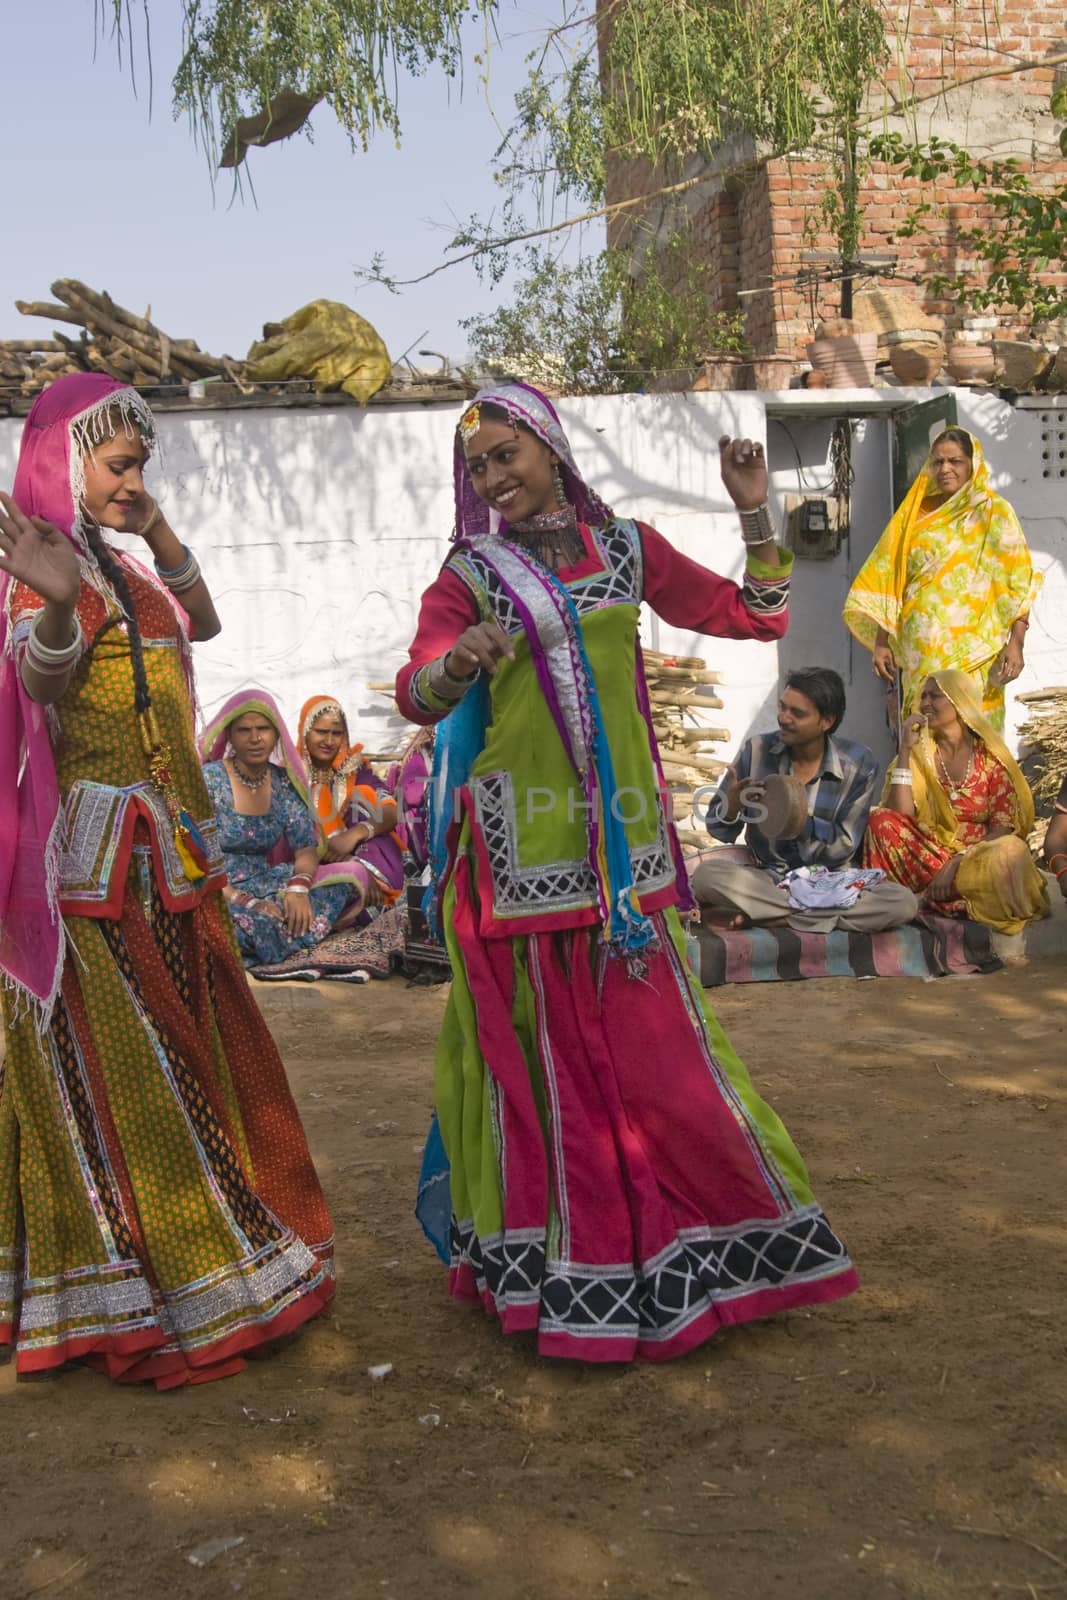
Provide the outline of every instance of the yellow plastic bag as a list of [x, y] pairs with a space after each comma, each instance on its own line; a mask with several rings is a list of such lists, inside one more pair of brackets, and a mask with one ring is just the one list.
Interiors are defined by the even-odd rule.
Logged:
[[271, 383], [299, 377], [312, 380], [316, 392], [341, 389], [363, 404], [386, 382], [393, 366], [383, 341], [370, 323], [342, 303], [321, 299], [308, 304], [281, 322], [282, 331], [252, 346], [248, 353], [248, 376], [254, 381]]

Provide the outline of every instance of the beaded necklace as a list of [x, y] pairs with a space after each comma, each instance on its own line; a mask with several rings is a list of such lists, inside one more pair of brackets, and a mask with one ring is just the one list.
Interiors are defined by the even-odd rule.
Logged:
[[970, 781], [973, 774], [975, 762], [975, 746], [972, 740], [969, 744], [967, 770], [962, 780], [955, 780], [951, 775], [948, 770], [939, 748], [935, 745], [935, 762], [944, 780], [944, 784], [952, 797], [957, 796], [965, 790]]

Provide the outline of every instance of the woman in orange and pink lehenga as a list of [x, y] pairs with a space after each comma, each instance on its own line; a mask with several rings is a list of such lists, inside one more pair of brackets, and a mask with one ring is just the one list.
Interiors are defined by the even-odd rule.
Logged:
[[397, 833], [397, 804], [384, 783], [362, 757], [363, 745], [350, 743], [347, 718], [337, 697], [319, 694], [305, 702], [299, 718], [298, 747], [308, 771], [310, 802], [313, 815], [326, 834], [326, 858], [320, 876], [334, 863], [348, 863], [353, 878], [362, 882], [362, 900], [355, 915], [346, 910], [343, 926], [360, 925], [369, 919], [365, 908], [393, 904], [400, 896], [404, 877], [402, 840]]
[[982, 710], [980, 692], [969, 672], [947, 669], [928, 677], [922, 689], [918, 711], [905, 716], [897, 762], [887, 777], [884, 804], [871, 813], [863, 851], [863, 866], [881, 868], [889, 877], [908, 886], [944, 914], [962, 914], [1007, 934], [1019, 932], [1029, 920], [1049, 914], [1049, 902], [1044, 880], [1034, 864], [1026, 840], [1034, 821], [1033, 799], [1023, 774]]
[[[211, 638], [220, 626], [198, 563], [144, 489], [142, 472], [156, 435], [151, 413], [136, 391], [98, 373], [60, 378], [38, 396], [26, 422], [12, 497], [0, 496], [0, 982], [7, 1058], [0, 1080], [0, 1347], [14, 1345], [19, 1376], [58, 1371], [66, 1362], [84, 1361], [119, 1382], [149, 1381], [162, 1390], [239, 1372], [246, 1358], [326, 1309], [333, 1295], [332, 1226], [278, 1051], [249, 992], [222, 893], [225, 878], [216, 825], [194, 745], [190, 640]], [[109, 542], [110, 531], [138, 536], [155, 572]]]

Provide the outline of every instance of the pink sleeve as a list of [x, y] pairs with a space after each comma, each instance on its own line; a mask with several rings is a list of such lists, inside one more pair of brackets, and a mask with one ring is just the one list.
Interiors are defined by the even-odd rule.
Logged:
[[743, 639], [772, 640], [783, 637], [788, 625], [787, 601], [792, 555], [783, 551], [783, 565], [776, 569], [748, 557], [743, 584], [739, 585], [704, 568], [674, 548], [664, 536], [647, 525], [638, 523], [644, 555], [644, 599], [661, 618], [672, 626], [714, 636]]
[[396, 698], [401, 714], [408, 720], [425, 725], [437, 722], [451, 710], [454, 702], [447, 704], [439, 700], [430, 687], [426, 668], [450, 650], [464, 630], [479, 621], [477, 607], [473, 596], [461, 579], [445, 567], [422, 596], [417, 633], [409, 651], [410, 661], [396, 674]]

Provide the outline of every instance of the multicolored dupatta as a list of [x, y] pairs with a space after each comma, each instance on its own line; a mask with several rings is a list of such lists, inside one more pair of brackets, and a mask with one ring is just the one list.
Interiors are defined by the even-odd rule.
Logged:
[[[508, 526], [477, 496], [465, 459], [461, 434], [457, 429], [455, 448], [456, 538], [459, 548], [470, 547], [493, 567], [525, 630], [538, 682], [583, 791], [588, 828], [588, 858], [597, 886], [599, 912], [613, 953], [633, 958], [654, 939], [652, 923], [641, 911], [634, 885], [628, 842], [617, 801], [617, 787], [594, 677], [582, 638], [579, 616], [563, 581], [520, 545], [502, 537]], [[558, 416], [546, 397], [523, 383], [480, 390], [463, 415], [468, 432], [472, 413], [483, 404], [494, 404], [548, 445], [559, 459], [567, 496], [580, 521], [603, 526], [613, 514], [581, 477]], [[483, 742], [488, 713], [487, 700], [470, 690], [464, 703], [447, 718], [435, 752], [434, 820], [431, 857], [436, 877], [443, 868], [444, 844], [455, 788], [465, 782]]]
[[515, 543], [488, 538], [468, 542], [495, 570], [508, 597], [522, 620], [538, 681], [565, 749], [583, 788], [588, 831], [588, 859], [597, 883], [598, 907], [613, 953], [630, 956], [644, 948], [654, 938], [651, 921], [642, 914], [634, 886], [628, 842], [617, 799], [617, 786], [595, 682], [582, 637], [578, 613], [563, 581]]

